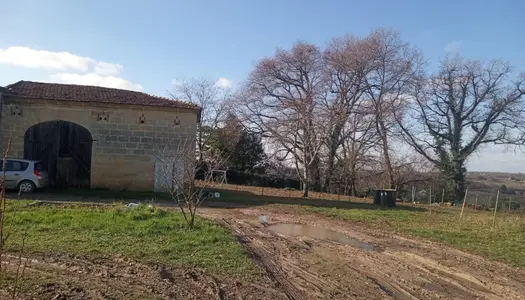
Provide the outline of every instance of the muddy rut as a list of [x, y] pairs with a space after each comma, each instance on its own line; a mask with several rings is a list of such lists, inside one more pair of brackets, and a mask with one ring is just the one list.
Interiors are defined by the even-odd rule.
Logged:
[[[525, 299], [525, 270], [492, 261], [435, 243], [405, 238], [369, 228], [361, 224], [329, 220], [293, 207], [287, 208], [267, 206], [263, 207], [239, 209], [206, 209], [202, 213], [222, 223], [236, 234], [238, 238], [252, 253], [256, 260], [278, 284], [278, 288], [283, 291], [288, 299], [501, 299]], [[270, 231], [257, 218], [262, 215], [266, 215], [270, 224], [280, 224], [284, 223], [303, 224], [330, 229], [346, 236], [374, 246], [374, 251], [340, 243], [301, 236], [289, 236]]]
[[[173, 268], [160, 265], [144, 265], [132, 260], [117, 257], [93, 259], [84, 257], [68, 256], [50, 256], [35, 258], [22, 258], [26, 265], [16, 298], [12, 296], [12, 287], [0, 289], [0, 299], [49, 299], [58, 300], [73, 299], [77, 300], [86, 299], [212, 299], [220, 300], [231, 299], [286, 299], [286, 295], [282, 292], [270, 278], [259, 278], [257, 282], [253, 282], [212, 275], [203, 270], [195, 269]], [[16, 271], [19, 258], [15, 256], [8, 256], [7, 261], [12, 275]]]

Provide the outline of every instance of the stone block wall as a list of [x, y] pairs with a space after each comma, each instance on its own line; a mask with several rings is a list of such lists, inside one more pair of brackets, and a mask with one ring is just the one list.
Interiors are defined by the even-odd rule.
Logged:
[[1, 143], [2, 150], [11, 141], [10, 157], [23, 158], [24, 144], [24, 135], [28, 128], [42, 122], [59, 120], [72, 122], [82, 126], [89, 130], [93, 138], [91, 170], [91, 187], [136, 190], [153, 190], [155, 181], [154, 173], [157, 150], [165, 147], [169, 143], [174, 143], [194, 138], [196, 134], [197, 124], [197, 111], [191, 109], [92, 103], [83, 103], [71, 101], [56, 101], [36, 99], [20, 99], [9, 97], [4, 97], [4, 104], [0, 121]]

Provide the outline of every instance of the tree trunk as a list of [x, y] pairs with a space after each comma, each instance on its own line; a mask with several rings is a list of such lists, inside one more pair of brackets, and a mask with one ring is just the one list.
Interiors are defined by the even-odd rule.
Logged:
[[357, 197], [356, 181], [357, 179], [355, 167], [355, 163], [356, 162], [352, 163], [350, 174], [350, 180], [351, 196]]
[[330, 137], [329, 147], [328, 158], [324, 183], [324, 191], [328, 192], [331, 184], [332, 176], [334, 168], [335, 158], [339, 144], [339, 140], [341, 133], [342, 129], [342, 125], [336, 124], [332, 133]]
[[309, 175], [310, 179], [311, 185], [314, 191], [321, 191], [321, 179], [319, 165], [319, 157], [316, 155], [309, 167], [310, 169]]
[[387, 147], [383, 147], [387, 149], [384, 149], [385, 152], [384, 155], [384, 160], [387, 171], [388, 179], [388, 185], [391, 189], [395, 188], [394, 178], [392, 165], [391, 164], [390, 158]]
[[334, 157], [329, 152], [329, 157], [327, 163], [325, 176], [324, 180], [323, 189], [324, 192], [330, 192], [331, 182], [334, 166]]
[[310, 186], [309, 181], [310, 183], [310, 175], [309, 166], [305, 166], [304, 171], [305, 169], [303, 184], [303, 198], [308, 198], [309, 196], [309, 192]]
[[193, 212], [191, 215], [190, 224], [190, 228], [193, 228], [194, 227], [195, 215]]
[[378, 133], [379, 133], [381, 137], [383, 154], [384, 158], [384, 162], [387, 173], [388, 179], [388, 188], [392, 188], [391, 189], [395, 188], [395, 186], [393, 170], [389, 153], [388, 140], [386, 129], [383, 122], [379, 121], [377, 125]]
[[465, 174], [466, 170], [463, 166], [465, 162], [458, 161], [455, 165], [453, 170], [452, 179], [454, 186], [454, 201], [459, 202], [463, 201], [463, 200], [465, 193], [466, 186], [465, 181]]

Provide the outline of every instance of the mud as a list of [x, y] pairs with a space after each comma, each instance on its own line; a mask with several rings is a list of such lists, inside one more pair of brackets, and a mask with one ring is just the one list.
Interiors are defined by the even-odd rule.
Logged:
[[295, 237], [308, 237], [321, 240], [326, 240], [335, 242], [359, 248], [363, 250], [372, 251], [378, 251], [378, 248], [375, 246], [367, 243], [361, 242], [355, 239], [347, 237], [343, 234], [330, 230], [323, 228], [301, 224], [277, 224], [267, 227], [267, 230], [278, 233], [288, 236]]
[[[515, 268], [439, 244], [417, 239], [410, 239], [385, 232], [371, 229], [360, 223], [343, 222], [324, 218], [294, 207], [261, 206], [256, 208], [230, 209], [207, 209], [202, 212], [207, 216], [216, 219], [234, 232], [242, 243], [250, 250], [257, 261], [278, 284], [278, 288], [284, 291], [289, 299], [525, 299], [525, 271], [519, 268]], [[324, 228], [350, 239], [350, 244], [329, 237], [332, 233], [319, 233], [318, 229], [311, 230], [311, 225], [315, 228]], [[268, 227], [264, 227], [257, 218], [264, 214], [271, 221]], [[370, 245], [383, 251], [371, 251], [365, 247], [356, 246], [355, 242]], [[275, 224], [302, 224], [306, 227], [280, 226]], [[267, 228], [280, 229], [274, 232]]]
[[[24, 270], [23, 278], [19, 285], [18, 297], [12, 298], [12, 288], [0, 287], [0, 299], [52, 299], [56, 300], [75, 299], [203, 299], [286, 299], [285, 295], [270, 278], [262, 276], [256, 282], [214, 275], [199, 269], [176, 268], [160, 265], [147, 265], [123, 258], [103, 258], [93, 259], [76, 256], [47, 256], [23, 258], [27, 265]], [[7, 266], [11, 274], [15, 273], [18, 265], [18, 257], [8, 257]]]

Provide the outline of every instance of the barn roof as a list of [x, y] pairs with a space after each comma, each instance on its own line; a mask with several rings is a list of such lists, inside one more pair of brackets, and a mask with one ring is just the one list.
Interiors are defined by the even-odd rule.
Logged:
[[200, 107], [194, 104], [182, 101], [151, 95], [145, 93], [127, 90], [94, 86], [35, 82], [29, 81], [20, 81], [5, 87], [8, 89], [6, 96], [13, 96], [22, 98], [73, 101], [99, 103], [121, 104], [146, 106], [167, 107], [184, 108], [200, 110]]

